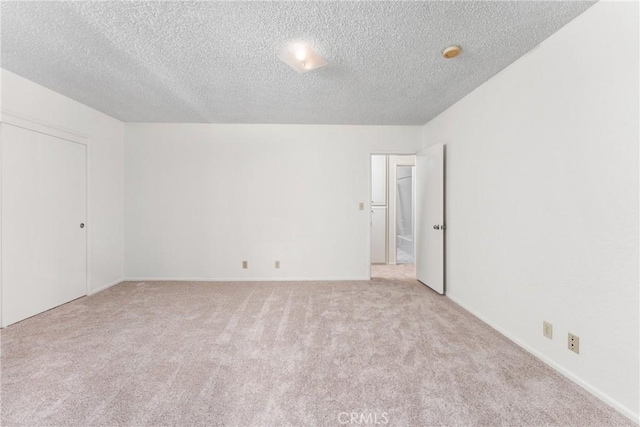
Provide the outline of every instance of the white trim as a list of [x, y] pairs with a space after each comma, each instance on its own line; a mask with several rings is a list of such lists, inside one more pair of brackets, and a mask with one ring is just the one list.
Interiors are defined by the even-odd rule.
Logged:
[[307, 282], [330, 281], [368, 281], [371, 279], [365, 276], [364, 276], [357, 277], [270, 277], [266, 278], [244, 277], [221, 278], [217, 277], [208, 278], [198, 277], [127, 277], [122, 280], [124, 281], [140, 282], [145, 281], [166, 281], [189, 282], [273, 282], [296, 281]]
[[553, 369], [580, 386], [593, 395], [616, 410], [635, 423], [640, 423], [640, 416], [596, 387], [569, 371], [552, 360], [523, 342], [510, 333], [496, 325], [451, 294], [445, 296], [486, 324], [519, 346], [539, 359]]
[[106, 284], [94, 290], [89, 291], [87, 295], [88, 296], [90, 296], [100, 292], [125, 281], [122, 277], [119, 279], [114, 281]]
[[36, 132], [42, 133], [69, 141], [85, 145], [88, 145], [89, 136], [70, 129], [64, 128], [51, 123], [48, 123], [28, 116], [4, 109], [0, 109], [0, 121], [9, 124]]
[[367, 223], [366, 254], [366, 259], [368, 263], [366, 270], [367, 272], [367, 280], [371, 280], [371, 261], [372, 257], [371, 246], [372, 215], [372, 209], [373, 207], [371, 202], [372, 186], [372, 153], [369, 153], [367, 157], [367, 180], [368, 184], [367, 189], [367, 196], [365, 206], [367, 209], [367, 214], [365, 215]]
[[86, 247], [86, 294], [89, 295], [89, 292], [92, 286], [92, 256], [92, 247], [91, 243], [92, 239], [92, 226], [93, 224], [91, 212], [91, 186], [92, 168], [90, 167], [92, 146], [88, 137], [86, 140], [85, 164], [86, 170], [85, 169], [86, 183], [85, 191], [86, 205], [85, 213]]

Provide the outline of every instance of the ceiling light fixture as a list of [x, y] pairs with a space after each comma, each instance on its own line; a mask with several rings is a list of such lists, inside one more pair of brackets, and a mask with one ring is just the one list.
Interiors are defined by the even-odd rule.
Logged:
[[453, 45], [448, 47], [443, 50], [442, 54], [444, 58], [449, 59], [454, 58], [460, 54], [461, 50], [460, 46]]
[[328, 64], [327, 61], [318, 54], [307, 44], [298, 44], [291, 47], [279, 55], [280, 60], [301, 74], [320, 68]]

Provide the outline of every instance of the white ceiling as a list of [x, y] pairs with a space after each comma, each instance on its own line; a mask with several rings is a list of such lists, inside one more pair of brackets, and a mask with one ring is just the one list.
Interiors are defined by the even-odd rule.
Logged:
[[[594, 3], [581, 1], [415, 2], [21, 2], [2, 1], [2, 67], [127, 122], [296, 123], [399, 125], [422, 125], [528, 51]], [[301, 76], [278, 59], [279, 53], [295, 40], [309, 42], [318, 53], [328, 60], [330, 65]], [[463, 53], [454, 60], [443, 60], [441, 50], [452, 43], [462, 45]]]

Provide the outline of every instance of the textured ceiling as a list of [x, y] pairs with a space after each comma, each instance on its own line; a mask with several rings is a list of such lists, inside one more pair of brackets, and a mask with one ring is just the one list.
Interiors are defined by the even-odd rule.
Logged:
[[[2, 1], [2, 67], [126, 122], [294, 123], [402, 125], [422, 125], [528, 51], [594, 3], [577, 1], [418, 2], [21, 2]], [[278, 60], [278, 55], [291, 42], [308, 41], [330, 65], [302, 76]], [[455, 60], [443, 60], [441, 50], [452, 43], [462, 45], [463, 53]]]

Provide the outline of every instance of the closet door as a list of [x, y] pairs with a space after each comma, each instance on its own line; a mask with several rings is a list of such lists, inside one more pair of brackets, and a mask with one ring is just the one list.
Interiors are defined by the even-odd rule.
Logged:
[[85, 295], [87, 287], [86, 201], [86, 146], [78, 143], [4, 123], [1, 125], [2, 183], [2, 325], [6, 326]]

